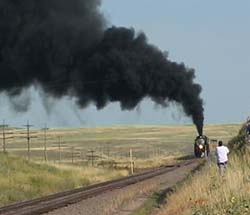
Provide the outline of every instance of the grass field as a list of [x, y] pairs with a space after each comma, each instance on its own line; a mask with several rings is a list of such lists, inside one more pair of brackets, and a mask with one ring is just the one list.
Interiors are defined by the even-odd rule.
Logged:
[[[61, 154], [62, 162], [70, 162], [78, 160], [88, 160], [90, 154], [89, 150], [93, 150], [95, 155], [106, 159], [107, 157], [115, 159], [127, 158], [129, 155], [129, 150], [133, 149], [133, 155], [135, 159], [151, 159], [163, 156], [165, 157], [169, 156], [193, 154], [193, 141], [197, 134], [195, 127], [187, 125], [188, 126], [125, 126], [103, 127], [89, 128], [67, 129], [49, 129], [47, 132], [47, 148], [48, 160], [54, 162], [58, 162]], [[9, 153], [23, 156], [27, 156], [27, 141], [25, 137], [25, 130], [17, 129], [9, 129], [13, 134], [6, 136], [8, 137], [12, 136], [15, 138], [6, 140], [6, 149]], [[204, 133], [212, 139], [221, 139], [226, 142], [231, 138], [236, 135], [240, 127], [240, 124], [228, 124], [226, 125], [207, 125], [204, 130]], [[31, 150], [31, 157], [33, 160], [40, 161], [44, 159], [44, 134], [43, 130], [33, 129], [31, 131], [31, 136], [36, 136], [36, 138], [31, 138], [30, 142]], [[59, 141], [60, 143], [60, 151], [59, 148]]]
[[167, 203], [157, 215], [173, 215], [177, 214], [182, 215], [224, 215], [228, 214], [237, 215], [250, 215], [250, 174], [249, 176], [250, 168], [250, 153], [246, 152], [239, 155], [231, 153], [229, 161], [230, 161], [228, 168], [224, 177], [221, 177], [215, 162], [208, 164], [199, 172], [194, 175], [184, 183], [176, 188], [176, 192], [167, 199]]
[[[122, 169], [117, 169], [90, 167], [87, 155], [89, 150], [95, 150], [94, 154], [99, 156], [95, 164], [101, 161], [108, 161], [112, 160], [125, 162], [129, 160], [129, 150], [132, 149], [136, 168], [144, 168], [159, 165], [162, 163], [172, 162], [182, 156], [193, 154], [193, 141], [197, 134], [194, 126], [118, 126], [114, 127], [83, 128], [75, 129], [51, 129], [47, 131], [48, 164], [42, 164], [44, 144], [43, 139], [43, 132], [37, 129], [31, 130], [31, 134], [38, 137], [31, 140], [31, 158], [33, 162], [29, 162], [19, 156], [27, 157], [27, 144], [25, 138], [24, 130], [16, 129], [10, 129], [6, 132], [12, 132], [15, 139], [7, 139], [6, 146], [7, 154], [0, 153], [0, 205], [4, 205], [9, 203], [33, 198], [51, 193], [108, 180], [127, 175], [129, 171]], [[233, 124], [231, 125], [209, 125], [205, 127], [205, 132], [211, 139], [220, 139], [227, 141], [237, 134], [241, 125]], [[74, 153], [81, 152], [80, 157], [74, 156], [74, 165], [69, 165], [72, 161], [72, 148], [74, 148]], [[61, 162], [59, 166], [59, 158], [58, 137], [60, 137], [61, 145]]]
[[88, 167], [80, 167], [59, 165], [60, 167], [56, 165], [38, 164], [33, 162], [29, 162], [25, 159], [7, 154], [0, 153], [0, 206], [1, 206], [15, 202], [26, 200], [62, 191], [85, 186], [95, 183], [97, 183], [128, 175], [128, 171], [124, 170], [120, 170], [104, 169]]

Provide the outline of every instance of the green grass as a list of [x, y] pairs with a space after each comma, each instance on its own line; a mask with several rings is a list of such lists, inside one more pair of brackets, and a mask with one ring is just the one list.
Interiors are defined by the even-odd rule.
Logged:
[[116, 178], [127, 175], [127, 171], [116, 171], [104, 169], [86, 168], [67, 166], [62, 166], [58, 167], [50, 165], [33, 163], [19, 157], [12, 156], [0, 153], [0, 206], [1, 206], [15, 202], [31, 199], [42, 196], [57, 192], [71, 189], [79, 187], [86, 186], [90, 184], [105, 181], [114, 178]]

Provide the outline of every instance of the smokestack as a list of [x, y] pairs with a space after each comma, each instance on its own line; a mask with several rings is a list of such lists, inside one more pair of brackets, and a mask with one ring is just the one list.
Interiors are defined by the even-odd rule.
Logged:
[[167, 55], [156, 47], [148, 43], [144, 33], [135, 33], [134, 29], [119, 27], [106, 28], [106, 22], [99, 10], [100, 0], [19, 0], [2, 0], [0, 6], [0, 91], [8, 92], [11, 97], [21, 94], [22, 90], [32, 85], [39, 86], [49, 95], [59, 98], [66, 95], [76, 98], [80, 109], [91, 103], [95, 104], [98, 109], [105, 107], [110, 102], [120, 102], [122, 110], [135, 108], [142, 99], [148, 97], [158, 104], [165, 106], [170, 102], [176, 102], [182, 105], [186, 114], [191, 117], [200, 135], [202, 134], [203, 122], [203, 102], [200, 97], [201, 86], [194, 83], [195, 73], [193, 69], [186, 67], [183, 63], [179, 64], [168, 59]]

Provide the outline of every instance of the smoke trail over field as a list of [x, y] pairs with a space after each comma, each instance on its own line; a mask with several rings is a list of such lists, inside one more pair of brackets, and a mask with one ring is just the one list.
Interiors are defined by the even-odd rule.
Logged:
[[79, 106], [84, 109], [89, 103], [94, 103], [99, 110], [110, 102], [119, 101], [122, 109], [134, 109], [143, 98], [149, 97], [158, 104], [165, 106], [170, 102], [174, 101], [182, 105], [186, 114], [192, 118], [197, 127], [200, 134], [202, 133], [203, 121], [203, 103], [200, 97], [201, 87], [194, 82], [194, 70], [186, 67], [184, 64], [180, 64], [170, 61], [166, 55], [156, 47], [148, 43], [144, 33], [137, 33], [132, 29], [117, 27], [106, 28], [105, 19], [99, 11], [100, 0], [1, 0], [0, 5], [0, 91], [6, 91], [11, 97], [19, 94], [27, 87], [33, 85], [39, 86], [48, 94], [59, 98], [66, 95], [75, 97]]

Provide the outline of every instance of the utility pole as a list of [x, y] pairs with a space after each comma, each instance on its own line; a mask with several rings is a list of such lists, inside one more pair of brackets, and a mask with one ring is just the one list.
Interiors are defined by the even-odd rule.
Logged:
[[91, 162], [93, 168], [94, 165], [94, 152], [96, 151], [92, 150], [90, 151], [91, 155]]
[[27, 140], [27, 155], [29, 162], [30, 160], [30, 154], [31, 152], [30, 141], [32, 138], [36, 138], [36, 136], [31, 136], [30, 128], [34, 126], [28, 123], [30, 122], [28, 120], [26, 125], [24, 125], [26, 128], [26, 137], [25, 137]]
[[9, 139], [13, 138], [14, 137], [7, 136], [5, 135], [13, 134], [13, 132], [8, 132], [7, 129], [9, 125], [7, 124], [5, 124], [5, 120], [3, 120], [3, 124], [1, 125], [2, 129], [2, 138], [1, 137], [0, 139], [2, 139], [2, 146], [3, 153], [6, 153], [7, 152], [6, 147], [6, 140]]
[[72, 165], [76, 160], [77, 162], [77, 158], [78, 160], [81, 159], [81, 157], [82, 153], [77, 149], [73, 146], [71, 148], [71, 159]]
[[89, 161], [90, 158], [92, 167], [94, 166], [94, 159], [95, 159], [100, 156], [96, 155], [94, 155], [95, 151], [94, 150], [90, 150], [87, 152], [91, 154], [89, 155], [87, 155]]
[[3, 142], [3, 152], [6, 153], [6, 142], [5, 139], [6, 141], [5, 137], [6, 139], [5, 132], [5, 128], [9, 125], [5, 124], [5, 122], [3, 119], [2, 130], [3, 138], [2, 136]]
[[[57, 148], [58, 158], [58, 162], [61, 163], [62, 159], [62, 150], [66, 147], [68, 146], [63, 142], [62, 141], [62, 136], [57, 136], [57, 140], [53, 143], [53, 146]], [[55, 160], [54, 161], [55, 163]]]
[[44, 133], [43, 136], [44, 134], [44, 160], [46, 163], [48, 159], [47, 150], [47, 131], [50, 129], [46, 126], [48, 125], [46, 123], [43, 129], [42, 127], [42, 129]]

